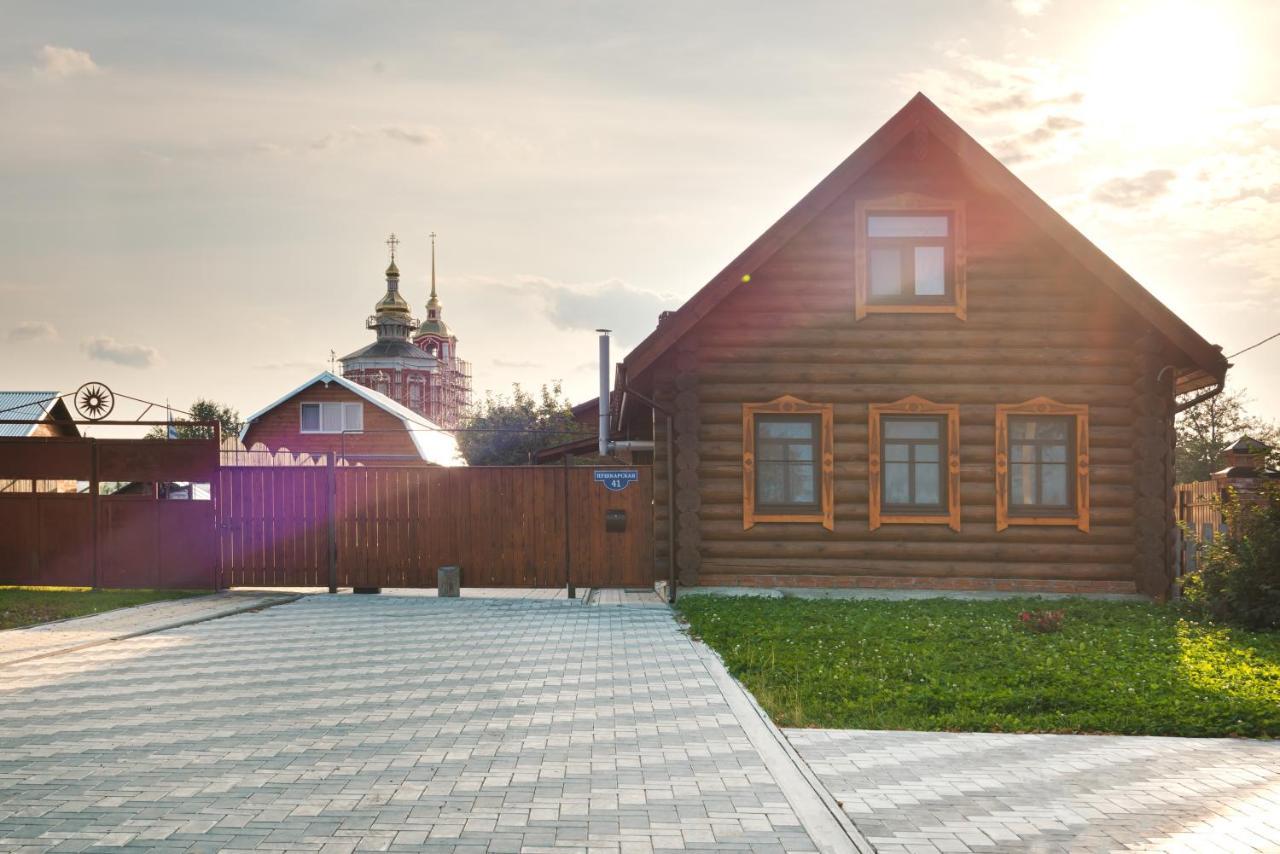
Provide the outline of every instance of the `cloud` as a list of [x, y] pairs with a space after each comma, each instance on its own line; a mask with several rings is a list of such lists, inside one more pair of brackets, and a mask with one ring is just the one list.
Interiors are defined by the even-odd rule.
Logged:
[[441, 138], [437, 130], [426, 128], [416, 128], [400, 126], [384, 126], [376, 128], [365, 128], [352, 126], [339, 131], [328, 133], [311, 141], [305, 147], [312, 151], [322, 151], [362, 143], [384, 141], [407, 144], [413, 147], [425, 147], [437, 144]]
[[543, 367], [538, 363], [530, 361], [510, 360], [496, 358], [491, 361], [492, 366], [503, 368], [516, 369], [535, 368]]
[[1104, 182], [1094, 189], [1090, 196], [1094, 201], [1119, 207], [1127, 208], [1138, 207], [1168, 193], [1170, 184], [1177, 175], [1174, 171], [1166, 169], [1155, 169], [1134, 177], [1116, 177]]
[[546, 315], [552, 324], [562, 329], [575, 331], [592, 330], [603, 327], [612, 329], [621, 346], [637, 342], [655, 328], [659, 312], [677, 307], [680, 301], [673, 296], [640, 289], [616, 279], [594, 284], [571, 286], [536, 277], [521, 277], [519, 287], [536, 292], [543, 299]]
[[12, 327], [8, 333], [9, 340], [23, 342], [53, 341], [58, 339], [58, 332], [54, 325], [46, 321], [24, 320]]
[[971, 105], [970, 109], [980, 114], [987, 115], [1013, 111], [1022, 111], [1057, 106], [1072, 106], [1081, 104], [1084, 100], [1084, 93], [1077, 91], [1055, 96], [1037, 97], [1030, 88], [1022, 88], [992, 100], [981, 101]]
[[130, 367], [143, 368], [151, 367], [159, 363], [159, 354], [157, 350], [149, 346], [119, 343], [110, 337], [100, 336], [84, 340], [83, 349], [90, 359], [107, 362]]
[[310, 371], [319, 370], [321, 363], [314, 361], [287, 361], [285, 362], [279, 362], [261, 363], [253, 365], [253, 370], [266, 371], [278, 371], [282, 370], [295, 371]]
[[1054, 115], [1048, 117], [1039, 125], [1030, 131], [1006, 138], [995, 144], [995, 153], [1005, 164], [1012, 164], [1029, 160], [1049, 143], [1061, 136], [1076, 131], [1085, 125], [1082, 121], [1068, 116]]
[[1010, 5], [1017, 14], [1028, 17], [1032, 17], [1040, 15], [1047, 9], [1050, 4], [1050, 0], [1011, 0]]
[[63, 79], [79, 76], [92, 76], [100, 73], [101, 69], [94, 61], [89, 52], [66, 47], [45, 45], [36, 52], [37, 64], [36, 71], [49, 77]]

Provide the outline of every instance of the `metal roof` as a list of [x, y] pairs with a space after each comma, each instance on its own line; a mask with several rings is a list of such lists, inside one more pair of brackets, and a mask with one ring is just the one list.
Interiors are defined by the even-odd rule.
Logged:
[[50, 409], [57, 400], [59, 393], [55, 391], [0, 391], [0, 420], [32, 419], [30, 424], [0, 424], [0, 437], [25, 437], [30, 435], [41, 421], [48, 415]]

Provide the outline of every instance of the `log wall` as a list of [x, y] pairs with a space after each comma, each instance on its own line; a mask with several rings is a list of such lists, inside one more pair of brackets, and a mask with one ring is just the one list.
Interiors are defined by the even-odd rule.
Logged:
[[[879, 586], [1162, 594], [1167, 587], [1171, 441], [1172, 371], [1156, 379], [1171, 356], [1149, 326], [1003, 200], [969, 183], [953, 155], [935, 143], [921, 161], [906, 143], [784, 247], [694, 328], [655, 366], [654, 393], [676, 409], [677, 561], [682, 583], [782, 586]], [[967, 213], [967, 320], [947, 315], [879, 314], [854, 321], [854, 200], [904, 192], [964, 200]], [[995, 407], [1041, 396], [1090, 406], [1090, 532], [1060, 526], [995, 528]], [[888, 524], [872, 532], [868, 524], [868, 406], [912, 395], [960, 406], [961, 530], [953, 533], [946, 525]], [[742, 407], [786, 395], [835, 406], [835, 530], [828, 532], [819, 524], [764, 523], [742, 530]], [[656, 533], [665, 537], [664, 488], [659, 484]]]

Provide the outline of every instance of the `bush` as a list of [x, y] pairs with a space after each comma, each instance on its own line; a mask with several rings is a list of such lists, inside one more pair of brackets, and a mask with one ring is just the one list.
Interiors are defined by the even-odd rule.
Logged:
[[1204, 544], [1199, 569], [1184, 580], [1183, 592], [1187, 600], [1210, 617], [1254, 629], [1280, 629], [1280, 483], [1266, 483], [1260, 488], [1257, 500], [1242, 500], [1233, 492], [1223, 503], [1222, 510], [1227, 530], [1209, 543]]

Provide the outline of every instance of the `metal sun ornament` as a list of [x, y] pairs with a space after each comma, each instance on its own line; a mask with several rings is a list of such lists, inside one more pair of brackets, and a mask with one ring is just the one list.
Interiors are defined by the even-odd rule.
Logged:
[[104, 384], [97, 382], [84, 383], [77, 391], [74, 400], [77, 412], [86, 419], [92, 421], [98, 421], [110, 414], [114, 407], [115, 400], [113, 392]]

